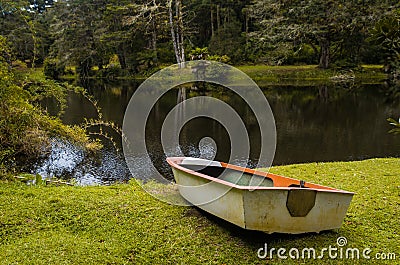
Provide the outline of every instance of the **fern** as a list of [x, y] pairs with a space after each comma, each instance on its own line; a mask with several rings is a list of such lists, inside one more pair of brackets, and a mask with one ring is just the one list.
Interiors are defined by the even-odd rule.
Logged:
[[386, 120], [390, 122], [390, 125], [394, 126], [395, 128], [390, 130], [389, 133], [398, 134], [400, 134], [400, 117], [398, 121], [395, 120], [391, 118], [390, 118]]

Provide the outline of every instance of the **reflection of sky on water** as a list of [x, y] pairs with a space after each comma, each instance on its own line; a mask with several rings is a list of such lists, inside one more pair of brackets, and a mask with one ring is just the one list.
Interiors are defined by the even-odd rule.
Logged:
[[[277, 150], [273, 165], [313, 162], [358, 160], [375, 157], [399, 156], [400, 137], [387, 133], [391, 128], [386, 119], [390, 117], [399, 117], [400, 103], [387, 97], [385, 88], [380, 85], [358, 85], [350, 88], [336, 86], [310, 87], [281, 86], [267, 87], [263, 90], [273, 110], [277, 126]], [[125, 180], [131, 177], [130, 172], [126, 169], [123, 157], [108, 146], [96, 157], [88, 159], [82, 151], [68, 144], [55, 142], [55, 147], [49, 158], [37, 167], [37, 172], [46, 176], [58, 176], [75, 177], [80, 184], [105, 184], [118, 180]], [[231, 143], [228, 135], [218, 123], [199, 118], [188, 122], [181, 132], [179, 142], [185, 156], [210, 158], [217, 153], [216, 160], [227, 162], [229, 158]], [[165, 160], [165, 155], [160, 144], [160, 128], [168, 112], [176, 105], [177, 91], [170, 91], [156, 105], [149, 118], [146, 130], [146, 143], [149, 154], [158, 171], [165, 177], [172, 179], [172, 172]], [[121, 124], [126, 106], [136, 87], [131, 84], [126, 83], [119, 85], [94, 85], [89, 90], [98, 101], [102, 109], [105, 119]], [[251, 159], [247, 166], [255, 167], [259, 145], [259, 137], [253, 115], [241, 100], [228, 91], [215, 89], [204, 92], [209, 96], [213, 96], [225, 101], [235, 108], [245, 122], [251, 141]], [[94, 118], [96, 114], [92, 106], [83, 99], [70, 95], [68, 102], [69, 107], [64, 114], [63, 121], [69, 124], [77, 124], [83, 121], [83, 117]], [[148, 162], [142, 157], [136, 157], [134, 161], [141, 174], [138, 178], [144, 179], [150, 174]], [[204, 137], [212, 137], [216, 146], [206, 144], [198, 146]], [[246, 159], [234, 158], [231, 163], [246, 166]], [[189, 91], [188, 98], [202, 94], [197, 91]]]
[[[32, 173], [39, 174], [44, 178], [57, 178], [69, 180], [74, 179], [78, 185], [105, 185], [120, 181], [126, 181], [132, 177], [127, 167], [123, 156], [112, 149], [112, 146], [106, 145], [103, 151], [96, 156], [87, 156], [82, 149], [64, 141], [57, 140], [53, 140], [52, 145], [52, 150], [48, 158], [43, 161], [36, 166]], [[198, 157], [208, 159], [215, 157], [216, 151], [215, 143], [208, 139], [200, 142], [199, 146], [191, 145], [185, 147], [185, 156]], [[144, 157], [131, 157], [133, 160], [137, 170], [141, 172], [141, 175], [135, 177], [144, 181], [149, 180], [154, 173]], [[158, 171], [167, 179], [172, 180], [173, 178], [170, 167], [165, 162], [166, 155], [153, 154], [151, 157]], [[237, 159], [232, 160], [236, 165], [253, 167], [256, 163], [249, 162], [245, 159]], [[171, 150], [167, 152], [168, 156], [173, 156], [177, 154], [177, 150]]]
[[85, 185], [108, 184], [117, 181], [124, 181], [129, 179], [130, 175], [125, 165], [125, 162], [121, 154], [119, 154], [109, 146], [106, 145], [104, 149], [94, 156], [88, 156], [82, 149], [64, 141], [56, 140], [52, 140], [52, 150], [48, 158], [38, 164], [33, 171], [39, 174], [44, 178], [48, 178], [75, 179], [79, 185]]
[[69, 172], [73, 172], [75, 167], [82, 162], [84, 158], [84, 154], [83, 150], [69, 143], [58, 140], [53, 140], [51, 146], [52, 146], [52, 150], [48, 158], [36, 168], [35, 172], [46, 178], [59, 177]]

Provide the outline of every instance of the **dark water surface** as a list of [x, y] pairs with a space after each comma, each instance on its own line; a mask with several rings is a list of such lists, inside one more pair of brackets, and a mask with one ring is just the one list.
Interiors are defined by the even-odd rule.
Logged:
[[[390, 126], [386, 120], [389, 116], [395, 118], [400, 116], [400, 100], [392, 98], [387, 92], [391, 90], [384, 85], [331, 84], [315, 86], [275, 86], [261, 87], [270, 104], [275, 117], [277, 132], [277, 147], [273, 165], [309, 162], [361, 160], [376, 157], [400, 157], [400, 136], [388, 134]], [[55, 142], [55, 148], [49, 159], [37, 167], [36, 171], [46, 176], [57, 175], [69, 175], [82, 184], [107, 183], [117, 180], [125, 180], [131, 177], [125, 166], [123, 156], [107, 144], [105, 150], [94, 159], [86, 159], [81, 151], [65, 143]], [[217, 145], [216, 160], [229, 161], [231, 143], [227, 132], [220, 124], [207, 118], [196, 118], [186, 124], [180, 134], [180, 145], [186, 156], [199, 156], [200, 151], [214, 153], [213, 145], [199, 150], [199, 141], [205, 137], [211, 137]], [[105, 119], [121, 125], [126, 107], [132, 95], [138, 86], [139, 82], [106, 83], [97, 81], [86, 84], [87, 91], [99, 102]], [[231, 105], [241, 117], [248, 131], [251, 147], [249, 167], [256, 164], [260, 149], [260, 133], [257, 121], [251, 110], [239, 96], [225, 88], [209, 85], [203, 90], [194, 90], [187, 86], [186, 91], [187, 98], [203, 95], [215, 97]], [[147, 149], [159, 171], [166, 175], [170, 175], [169, 167], [165, 162], [165, 158], [160, 141], [161, 126], [166, 116], [177, 103], [178, 88], [165, 94], [154, 107], [147, 122], [146, 133]], [[69, 124], [76, 124], [82, 122], [84, 118], [97, 118], [95, 108], [87, 99], [75, 94], [69, 94], [68, 107], [62, 119]], [[148, 165], [142, 164], [138, 161], [137, 165], [145, 170]], [[246, 158], [241, 161], [236, 161], [240, 165]]]

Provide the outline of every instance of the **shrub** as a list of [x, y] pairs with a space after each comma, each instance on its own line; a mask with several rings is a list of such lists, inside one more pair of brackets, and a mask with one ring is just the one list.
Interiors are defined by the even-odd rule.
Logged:
[[41, 156], [45, 155], [49, 150], [51, 137], [56, 137], [68, 140], [76, 144], [86, 147], [91, 145], [96, 148], [88, 138], [84, 129], [76, 126], [73, 127], [64, 125], [58, 117], [51, 117], [37, 102], [46, 97], [53, 97], [62, 105], [65, 99], [62, 98], [66, 95], [64, 88], [52, 80], [48, 80], [40, 73], [34, 71], [30, 72], [14, 73], [9, 67], [8, 63], [0, 59], [0, 171], [22, 170], [31, 162], [35, 161]]
[[59, 79], [60, 76], [64, 74], [65, 74], [64, 67], [60, 65], [59, 61], [55, 59], [47, 58], [46, 58], [44, 62], [44, 73], [46, 77], [49, 77], [55, 79]]
[[310, 45], [306, 44], [302, 44], [300, 47], [296, 48], [293, 52], [288, 55], [285, 61], [285, 64], [290, 64], [288, 65], [295, 64], [317, 64], [318, 62], [318, 55]]

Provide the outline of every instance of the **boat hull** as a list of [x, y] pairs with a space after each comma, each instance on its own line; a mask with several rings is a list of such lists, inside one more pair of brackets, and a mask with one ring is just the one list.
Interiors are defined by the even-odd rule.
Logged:
[[190, 203], [214, 215], [245, 229], [262, 231], [268, 233], [284, 233], [295, 234], [336, 229], [340, 228], [354, 193], [336, 190], [304, 189], [296, 188], [274, 187], [252, 188], [227, 184], [220, 181], [213, 181], [209, 179], [176, 167], [172, 167], [174, 175], [180, 194]]

